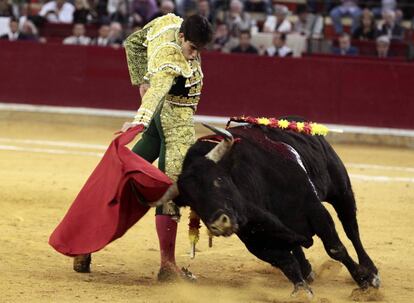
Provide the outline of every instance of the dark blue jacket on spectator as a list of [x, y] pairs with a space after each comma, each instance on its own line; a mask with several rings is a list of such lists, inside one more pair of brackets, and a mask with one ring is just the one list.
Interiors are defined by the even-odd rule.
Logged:
[[332, 54], [337, 55], [355, 56], [358, 55], [358, 49], [355, 47], [352, 46], [345, 51], [345, 52], [338, 47], [333, 47], [332, 50]]

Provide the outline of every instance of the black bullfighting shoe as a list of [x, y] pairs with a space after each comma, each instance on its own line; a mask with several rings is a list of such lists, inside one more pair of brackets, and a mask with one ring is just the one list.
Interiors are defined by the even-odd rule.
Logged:
[[175, 281], [183, 280], [189, 282], [196, 282], [197, 280], [196, 276], [193, 274], [187, 269], [183, 267], [181, 270], [177, 268], [175, 269], [167, 267], [162, 267], [164, 268], [161, 268], [158, 274], [157, 278], [159, 282], [177, 282]]
[[87, 254], [83, 255], [79, 255], [74, 257], [73, 263], [73, 267], [74, 271], [81, 273], [90, 273], [91, 255], [92, 254]]

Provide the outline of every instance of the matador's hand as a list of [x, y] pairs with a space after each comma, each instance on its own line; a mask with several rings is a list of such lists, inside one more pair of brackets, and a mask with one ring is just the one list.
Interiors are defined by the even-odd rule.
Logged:
[[141, 98], [143, 98], [143, 97], [148, 89], [149, 89], [150, 85], [151, 84], [145, 83], [144, 83], [140, 85], [139, 88]]
[[143, 123], [131, 122], [125, 122], [122, 127], [120, 131], [121, 132], [126, 132], [127, 130], [140, 124], [144, 124]]

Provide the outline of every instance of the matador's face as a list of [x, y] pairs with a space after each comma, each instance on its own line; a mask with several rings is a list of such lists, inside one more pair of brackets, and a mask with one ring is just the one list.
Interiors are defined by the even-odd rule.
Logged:
[[192, 60], [196, 59], [199, 54], [199, 50], [200, 51], [195, 44], [188, 40], [185, 40], [185, 38], [183, 34], [181, 33], [180, 32], [179, 37], [181, 44], [181, 49], [184, 56], [187, 60]]

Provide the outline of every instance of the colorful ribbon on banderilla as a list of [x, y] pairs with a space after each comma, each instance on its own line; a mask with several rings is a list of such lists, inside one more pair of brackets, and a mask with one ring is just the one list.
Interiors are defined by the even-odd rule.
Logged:
[[[196, 244], [198, 243], [200, 236], [200, 232], [199, 230], [201, 226], [200, 224], [200, 220], [199, 216], [195, 213], [195, 211], [191, 209], [190, 211], [189, 220], [189, 237], [191, 250], [190, 251], [190, 255], [191, 259], [195, 259]], [[209, 247], [212, 247], [212, 238], [213, 236], [209, 233], [208, 232], [209, 238]]]

